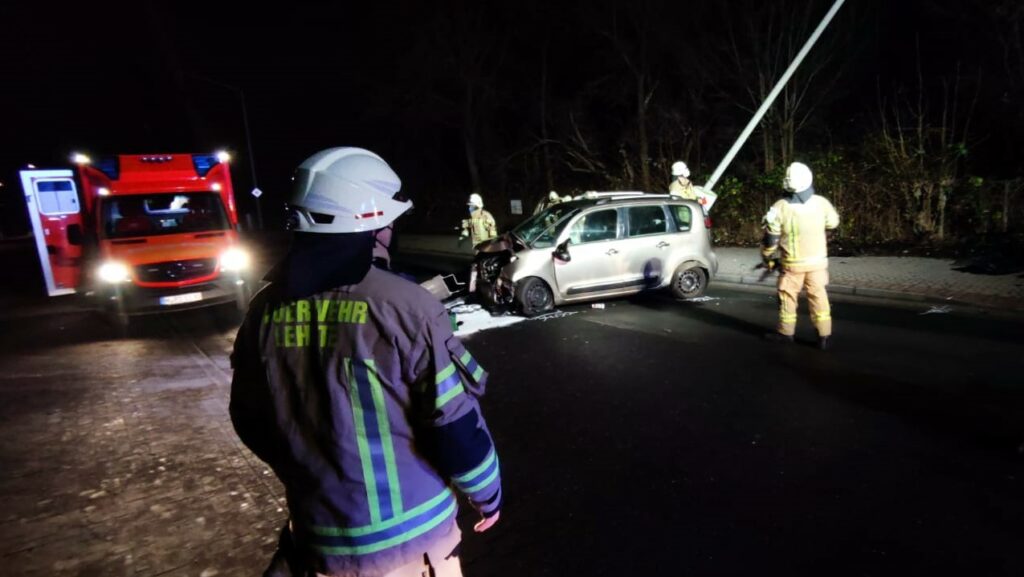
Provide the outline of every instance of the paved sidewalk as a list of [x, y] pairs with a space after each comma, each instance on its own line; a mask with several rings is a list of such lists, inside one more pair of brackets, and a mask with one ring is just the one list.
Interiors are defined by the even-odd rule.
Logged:
[[[851, 256], [830, 258], [830, 293], [924, 302], [945, 302], [1024, 312], [1024, 271], [1001, 275], [978, 274], [954, 270], [955, 262], [946, 258]], [[719, 269], [715, 282], [747, 285], [771, 288], [775, 282], [774, 275], [760, 282], [761, 271], [752, 268], [761, 261], [758, 248], [716, 247]], [[473, 256], [468, 243], [459, 245], [455, 236], [404, 234], [399, 237], [400, 251], [409, 254], [419, 253], [469, 259]]]
[[[976, 274], [954, 270], [955, 261], [945, 259], [914, 257], [841, 256], [830, 258], [830, 292], [902, 300], [955, 302], [987, 307], [1024, 311], [1024, 273], [997, 275]], [[760, 282], [761, 271], [751, 270], [760, 260], [759, 250], [755, 248], [724, 247], [716, 249], [720, 265], [717, 281], [774, 287], [775, 276]]]

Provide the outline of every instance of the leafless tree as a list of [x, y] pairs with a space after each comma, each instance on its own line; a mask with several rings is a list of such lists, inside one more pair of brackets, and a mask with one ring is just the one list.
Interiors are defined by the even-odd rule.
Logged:
[[942, 79], [938, 108], [934, 108], [928, 97], [929, 92], [920, 71], [920, 55], [918, 55], [918, 83], [911, 93], [899, 87], [892, 97], [879, 96], [880, 140], [876, 149], [876, 159], [886, 172], [889, 181], [898, 188], [903, 200], [903, 210], [916, 236], [941, 241], [945, 236], [946, 208], [949, 196], [962, 174], [963, 161], [968, 151], [972, 119], [977, 102], [977, 89], [965, 106], [964, 96], [961, 92], [963, 82], [959, 65], [952, 77]]

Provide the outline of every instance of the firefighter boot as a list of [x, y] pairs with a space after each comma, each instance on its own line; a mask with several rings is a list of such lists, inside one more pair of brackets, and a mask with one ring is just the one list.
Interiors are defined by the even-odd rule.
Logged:
[[792, 344], [794, 341], [794, 337], [791, 335], [785, 335], [781, 333], [777, 332], [771, 332], [764, 335], [765, 340], [776, 343], [787, 344]]

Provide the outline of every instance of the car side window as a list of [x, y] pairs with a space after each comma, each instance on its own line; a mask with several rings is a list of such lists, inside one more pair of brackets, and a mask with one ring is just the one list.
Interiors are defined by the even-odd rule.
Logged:
[[631, 206], [627, 208], [628, 228], [628, 237], [634, 237], [667, 233], [667, 219], [664, 209], [659, 205], [653, 206]]
[[572, 244], [582, 244], [615, 239], [617, 235], [617, 211], [612, 209], [593, 212], [580, 217], [571, 227], [569, 237]]
[[692, 212], [689, 206], [682, 205], [671, 205], [671, 210], [673, 214], [675, 222], [675, 232], [681, 232], [690, 231], [692, 224]]

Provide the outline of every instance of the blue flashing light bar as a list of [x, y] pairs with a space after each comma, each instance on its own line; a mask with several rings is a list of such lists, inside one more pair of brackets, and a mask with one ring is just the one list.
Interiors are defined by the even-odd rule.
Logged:
[[193, 164], [197, 173], [201, 177], [205, 177], [210, 170], [215, 166], [220, 163], [216, 154], [193, 154], [192, 157]]

